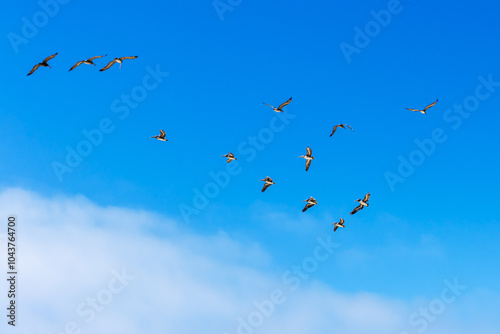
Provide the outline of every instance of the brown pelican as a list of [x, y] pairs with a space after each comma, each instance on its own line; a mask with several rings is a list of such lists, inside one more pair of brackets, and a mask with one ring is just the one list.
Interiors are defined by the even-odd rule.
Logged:
[[40, 63], [36, 64], [27, 75], [28, 76], [32, 74], [35, 71], [41, 66], [47, 67], [51, 68], [49, 64], [48, 66], [48, 61], [55, 57], [58, 53], [56, 53], [46, 58]]
[[230, 152], [227, 154], [220, 157], [226, 157], [227, 159], [227, 163], [229, 163], [233, 160], [237, 160], [237, 158], [235, 158], [233, 153]]
[[405, 108], [411, 111], [420, 112], [424, 114], [425, 116], [426, 114], [426, 110], [434, 106], [438, 101], [438, 98], [436, 101], [432, 103], [427, 106], [422, 110], [418, 109], [415, 109]]
[[331, 225], [335, 225], [334, 228], [334, 233], [338, 228], [339, 227], [343, 227], [344, 229], [345, 225], [344, 224], [345, 222], [343, 218], [342, 219], [341, 217], [339, 222], [332, 223]]
[[285, 112], [281, 109], [290, 103], [292, 99], [292, 96], [290, 99], [283, 103], [278, 107], [277, 108], [273, 106], [266, 103], [262, 103], [264, 104], [271, 107], [275, 112]]
[[307, 154], [305, 155], [300, 156], [297, 158], [302, 158], [306, 159], [306, 171], [308, 171], [310, 165], [312, 160], [316, 158], [312, 157], [312, 151], [308, 146], [307, 148]]
[[139, 57], [137, 56], [128, 56], [130, 57], [125, 57], [115, 58], [104, 67], [101, 69], [100, 70], [100, 71], [104, 71], [108, 69], [115, 63], [119, 63], [121, 68], [122, 61], [126, 59], [134, 59]]
[[335, 125], [331, 134], [330, 133], [330, 138], [336, 131], [337, 127], [339, 127], [345, 129], [346, 127], [346, 126], [350, 128], [353, 131], [352, 127], [346, 124], [337, 124], [339, 125]]
[[169, 140], [165, 138], [166, 134], [163, 130], [158, 130], [160, 131], [160, 135], [149, 137], [151, 138], [155, 138], [161, 141], [167, 141]]
[[352, 215], [361, 210], [366, 206], [367, 207], [370, 205], [367, 203], [370, 197], [370, 193], [367, 193], [364, 198], [363, 200], [359, 199], [355, 200], [360, 204], [355, 208], [353, 210], [350, 214]]
[[307, 202], [307, 203], [303, 209], [302, 212], [308, 211], [306, 210], [312, 207], [312, 206], [317, 205], [317, 200], [315, 199], [311, 196], [309, 199], [303, 201], [303, 202]]
[[262, 193], [263, 192], [269, 187], [272, 185], [276, 184], [275, 183], [270, 177], [266, 176], [266, 178], [258, 181], [264, 181], [265, 183], [262, 189]]
[[107, 56], [108, 55], [103, 55], [105, 56], [98, 56], [92, 57], [86, 60], [83, 60], [78, 62], [69, 69], [69, 71], [73, 70], [74, 69], [82, 64], [85, 64], [92, 65], [96, 66], [94, 62], [92, 61], [95, 59]]

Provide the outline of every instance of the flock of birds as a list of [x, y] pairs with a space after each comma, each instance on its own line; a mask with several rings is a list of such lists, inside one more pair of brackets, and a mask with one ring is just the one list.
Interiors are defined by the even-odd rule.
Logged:
[[[47, 67], [52, 68], [47, 62], [59, 54], [57, 53], [54, 54], [47, 57], [41, 62], [35, 65], [27, 75], [31, 75], [40, 67]], [[100, 71], [104, 71], [108, 69], [116, 63], [119, 63], [121, 68], [122, 61], [128, 59], [134, 59], [139, 56], [128, 56], [124, 57], [115, 58], [107, 64], [107, 65], [100, 69]], [[80, 65], [85, 64], [97, 66], [92, 60], [108, 56], [104, 55], [102, 56], [97, 56], [89, 58], [88, 59], [79, 61], [71, 67], [68, 71], [71, 71]]]
[[[370, 193], [367, 193], [363, 199], [358, 199], [354, 202], [360, 203], [351, 211], [350, 215], [353, 215], [364, 208], [369, 206], [368, 202], [370, 197]], [[310, 147], [306, 147], [307, 153], [298, 157], [306, 159], [305, 166], [306, 173], [308, 171], [312, 162], [315, 158], [312, 155], [312, 151]], [[59, 54], [57, 53], [47, 57], [41, 62], [35, 65], [27, 75], [31, 75], [40, 67], [47, 67], [51, 68], [47, 62]], [[70, 71], [83, 64], [98, 66], [92, 60], [108, 56], [106, 55], [103, 56], [96, 56], [83, 60], [79, 61], [72, 66], [69, 70]], [[123, 60], [130, 59], [135, 59], [139, 56], [130, 56], [124, 57], [115, 58], [99, 71], [104, 71], [108, 69], [116, 63], [122, 64]], [[316, 199], [311, 196], [302, 202], [307, 202], [302, 212], [306, 212], [310, 208], [318, 204]], [[292, 101], [292, 96], [289, 99], [277, 107], [264, 103], [262, 103], [270, 107], [276, 112], [284, 112], [283, 108], [286, 106]], [[265, 192], [271, 185], [276, 185], [272, 178], [267, 175], [265, 179], [259, 180], [265, 182], [261, 192]], [[428, 105], [423, 109], [419, 109], [405, 108], [408, 110], [421, 113], [425, 115], [427, 110], [435, 105], [438, 101], [437, 99], [436, 101]], [[352, 131], [354, 131], [350, 125], [344, 124], [338, 124], [333, 127], [330, 137], [333, 136], [338, 128], [344, 129], [348, 128]], [[160, 134], [155, 136], [149, 137], [162, 141], [167, 141], [165, 130], [160, 130]], [[334, 232], [340, 227], [345, 227], [345, 222], [343, 218], [340, 218], [339, 222], [335, 222], [330, 225], [334, 225]], [[220, 156], [226, 158], [228, 163], [238, 159], [230, 151], [228, 154]]]

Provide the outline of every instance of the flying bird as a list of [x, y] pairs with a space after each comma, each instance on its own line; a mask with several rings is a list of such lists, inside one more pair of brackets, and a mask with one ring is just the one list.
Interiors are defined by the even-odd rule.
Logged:
[[151, 138], [155, 138], [161, 141], [167, 141], [169, 140], [165, 138], [166, 134], [164, 131], [165, 130], [158, 130], [160, 131], [160, 135], [149, 137]]
[[344, 226], [345, 222], [343, 218], [342, 219], [341, 217], [339, 222], [332, 223], [331, 225], [335, 225], [333, 231], [335, 232], [338, 228], [339, 227], [343, 227], [344, 229], [345, 225]]
[[315, 159], [316, 158], [312, 157], [312, 151], [308, 146], [307, 148], [307, 154], [305, 155], [300, 156], [297, 158], [302, 158], [306, 159], [306, 170], [307, 172], [309, 168], [313, 159]]
[[263, 104], [264, 104], [271, 107], [274, 110], [272, 111], [279, 112], [285, 112], [281, 109], [290, 103], [292, 99], [292, 97], [290, 97], [290, 99], [283, 103], [278, 107], [277, 108], [273, 106], [263, 102]]
[[233, 160], [237, 160], [237, 158], [235, 158], [233, 153], [229, 152], [228, 154], [220, 156], [222, 157], [226, 157], [227, 159], [227, 163], [229, 163]]
[[346, 124], [338, 124], [333, 127], [333, 130], [331, 134], [330, 133], [330, 138], [336, 131], [337, 127], [339, 127], [345, 129], [346, 129], [346, 126], [352, 130], [353, 131], [352, 127]]
[[370, 205], [367, 203], [370, 197], [370, 193], [367, 193], [364, 198], [363, 200], [359, 199], [355, 200], [360, 204], [355, 208], [353, 210], [350, 214], [352, 215], [361, 210], [365, 207], [367, 207]]
[[411, 111], [420, 112], [424, 114], [425, 116], [426, 114], [426, 110], [434, 106], [438, 101], [438, 98], [436, 101], [430, 104], [423, 109], [424, 110], [417, 109], [405, 108]]
[[100, 70], [100, 71], [104, 71], [110, 68], [113, 64], [118, 63], [120, 64], [120, 68], [121, 68], [122, 62], [123, 60], [128, 59], [135, 59], [139, 57], [137, 56], [128, 56], [130, 57], [126, 57], [114, 58], [114, 60], [110, 61], [106, 66], [101, 69]]
[[27, 75], [28, 76], [32, 74], [34, 72], [41, 66], [47, 67], [51, 68], [49, 64], [48, 65], [48, 61], [55, 57], [58, 53], [56, 53], [46, 58], [40, 63], [36, 64]]
[[266, 178], [258, 181], [264, 181], [265, 183], [262, 189], [262, 193], [263, 192], [269, 187], [272, 185], [276, 184], [275, 183], [270, 177], [266, 176]]
[[103, 55], [105, 56], [98, 56], [92, 57], [86, 60], [83, 60], [78, 62], [69, 69], [69, 71], [71, 71], [82, 64], [85, 64], [92, 65], [96, 66], [94, 62], [92, 61], [95, 59], [107, 56], [108, 55]]
[[303, 209], [302, 212], [308, 211], [307, 210], [315, 205], [317, 205], [317, 200], [315, 199], [311, 196], [309, 199], [302, 201], [307, 203]]

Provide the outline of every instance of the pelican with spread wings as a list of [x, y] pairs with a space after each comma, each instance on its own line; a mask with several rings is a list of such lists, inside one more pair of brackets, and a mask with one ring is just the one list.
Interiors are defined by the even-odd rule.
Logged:
[[104, 71], [110, 68], [113, 64], [118, 63], [120, 64], [120, 68], [121, 68], [122, 62], [123, 60], [130, 59], [135, 59], [139, 57], [137, 56], [131, 56], [127, 57], [123, 57], [115, 58], [104, 67], [101, 69], [100, 70], [100, 71]]
[[313, 159], [316, 159], [312, 156], [312, 152], [311, 148], [307, 147], [307, 154], [305, 155], [300, 156], [297, 158], [302, 158], [306, 159], [306, 170], [307, 172], [309, 168]]
[[150, 137], [150, 138], [154, 138], [159, 140], [162, 141], [167, 141], [169, 140], [165, 138], [166, 136], [166, 132], [165, 134], [164, 130], [158, 130], [160, 131], [160, 135]]
[[347, 127], [353, 131], [352, 127], [346, 124], [338, 124], [334, 126], [331, 135], [330, 133], [330, 138], [335, 133], [337, 128], [339, 127], [345, 129], [347, 128], [345, 127]]
[[416, 109], [406, 108], [406, 109], [411, 111], [420, 112], [424, 114], [425, 116], [426, 114], [426, 110], [434, 106], [438, 101], [438, 98], [436, 101], [428, 105], [423, 109]]
[[48, 61], [55, 57], [58, 53], [56, 53], [46, 58], [40, 63], [36, 64], [27, 75], [28, 76], [34, 73], [40, 66], [47, 67], [51, 68], [49, 64], [48, 65]]
[[86, 64], [91, 65], [97, 66], [96, 65], [93, 61], [95, 59], [107, 56], [108, 55], [103, 55], [105, 56], [98, 56], [92, 57], [86, 60], [83, 60], [79, 61], [68, 70], [71, 71], [82, 64]]
[[339, 222], [335, 222], [330, 225], [334, 225], [334, 231], [333, 229], [334, 233], [339, 227], [343, 227], [344, 229], [345, 225], [344, 226], [345, 222], [343, 218], [342, 219], [341, 217]]
[[355, 200], [360, 203], [359, 204], [356, 208], [352, 209], [354, 210], [350, 213], [352, 215], [361, 210], [365, 207], [367, 207], [369, 206], [368, 201], [370, 197], [370, 193], [367, 193], [364, 198], [363, 200], [359, 199]]
[[236, 159], [233, 153], [229, 152], [228, 154], [220, 156], [222, 157], [226, 157], [227, 159], [227, 163], [229, 163], [234, 160], [237, 160], [237, 157]]
[[305, 206], [302, 211], [303, 212], [307, 211], [310, 208], [316, 205], [317, 205], [317, 200], [310, 196], [310, 198], [306, 200], [305, 200], [302, 202], [307, 202]]
[[281, 109], [290, 103], [292, 99], [292, 97], [289, 97], [291, 98], [287, 100], [287, 101], [283, 103], [278, 107], [277, 108], [273, 106], [263, 102], [263, 104], [264, 104], [271, 107], [275, 112], [285, 112]]
[[270, 177], [266, 176], [266, 178], [258, 181], [264, 181], [265, 183], [262, 189], [262, 193], [263, 192], [269, 187], [272, 185], [276, 184], [275, 183]]

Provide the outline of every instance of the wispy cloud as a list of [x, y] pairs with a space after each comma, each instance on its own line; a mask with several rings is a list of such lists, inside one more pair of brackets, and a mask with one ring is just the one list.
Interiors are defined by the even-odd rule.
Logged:
[[[280, 274], [261, 267], [273, 266], [273, 257], [255, 241], [250, 243], [237, 240], [222, 231], [213, 235], [202, 236], [163, 216], [152, 212], [96, 205], [82, 196], [45, 198], [37, 194], [20, 189], [8, 189], [0, 192], [0, 212], [17, 214], [19, 224], [18, 241], [20, 286], [18, 328], [12, 329], [4, 323], [0, 324], [3, 333], [57, 333], [80, 329], [84, 332], [116, 333], [161, 332], [190, 333], [209, 330], [215, 333], [247, 333], [238, 324], [238, 319], [244, 319], [255, 310], [255, 301], [262, 301], [278, 288], [285, 292], [285, 298], [259, 328], [251, 328], [251, 332], [270, 333], [278, 330], [293, 333], [308, 331], [320, 333], [398, 333], [408, 327], [408, 316], [416, 311], [412, 303], [365, 292], [355, 293], [340, 293], [342, 282], [335, 282], [335, 288], [314, 278], [314, 271], [293, 292], [284, 282]], [[318, 250], [311, 248], [308, 257], [296, 259], [297, 264], [304, 263], [314, 258]], [[0, 244], [4, 242], [5, 232], [0, 228]], [[446, 313], [454, 312], [456, 305], [447, 306]], [[438, 318], [432, 325], [444, 325]], [[316, 266], [321, 266], [329, 261], [318, 261]], [[5, 290], [5, 283], [0, 283], [0, 289]]]

